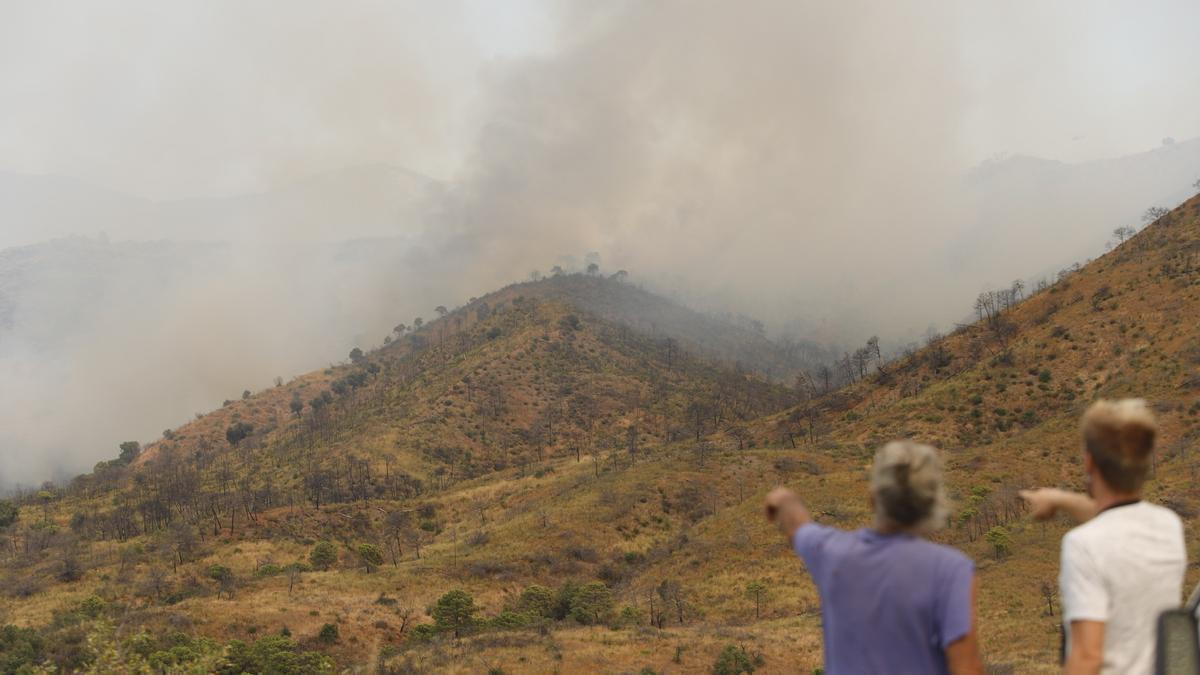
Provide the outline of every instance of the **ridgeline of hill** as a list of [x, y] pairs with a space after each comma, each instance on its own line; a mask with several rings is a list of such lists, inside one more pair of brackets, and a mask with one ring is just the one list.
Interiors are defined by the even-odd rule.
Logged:
[[821, 664], [819, 607], [815, 590], [800, 565], [758, 514], [763, 491], [787, 483], [806, 496], [821, 520], [848, 528], [869, 523], [863, 468], [879, 443], [911, 435], [945, 450], [956, 517], [940, 538], [975, 558], [981, 579], [981, 631], [986, 661], [998, 671], [1052, 672], [1058, 644], [1055, 585], [1060, 524], [1032, 525], [1015, 498], [1015, 489], [1040, 483], [1079, 488], [1078, 415], [1094, 398], [1140, 395], [1154, 402], [1163, 430], [1149, 497], [1178, 511], [1187, 523], [1191, 584], [1197, 579], [1200, 366], [1200, 199], [1193, 198], [1110, 253], [1043, 289], [1013, 289], [980, 297], [978, 321], [895, 361], [845, 361], [838, 388], [814, 377], [789, 390], [750, 370], [781, 378], [812, 366], [808, 356], [772, 345], [751, 329], [724, 326], [612, 279], [572, 275], [502, 289], [417, 328], [400, 327], [388, 346], [233, 402], [70, 483], [23, 497], [6, 530], [2, 608], [11, 626], [0, 636], [5, 664], [44, 661], [66, 669], [102, 664], [196, 672], [289, 663], [299, 672], [334, 663], [384, 672], [708, 671], [718, 662], [755, 665], [762, 672], [810, 672]]

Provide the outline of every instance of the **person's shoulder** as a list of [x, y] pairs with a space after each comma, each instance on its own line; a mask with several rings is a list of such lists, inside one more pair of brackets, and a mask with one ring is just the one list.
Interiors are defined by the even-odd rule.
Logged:
[[973, 569], [975, 564], [973, 559], [959, 549], [949, 545], [938, 543], [924, 539], [915, 539], [914, 543], [926, 551], [926, 555], [937, 561], [941, 567], [954, 568], [967, 566]]
[[1087, 547], [1095, 541], [1106, 539], [1105, 531], [1108, 527], [1101, 517], [1097, 516], [1070, 529], [1062, 538], [1062, 546], [1063, 550], [1080, 547]]
[[801, 525], [797, 530], [796, 535], [798, 536], [802, 534], [806, 537], [823, 539], [836, 538], [851, 534], [850, 533], [837, 527], [823, 524], [813, 521]]
[[847, 532], [839, 528], [810, 521], [800, 526], [793, 535], [793, 544], [797, 546], [806, 543], [823, 543], [832, 539], [836, 539], [847, 534]]
[[1164, 523], [1177, 524], [1182, 528], [1182, 520], [1175, 511], [1167, 507], [1149, 502], [1143, 501], [1138, 505], [1146, 516]]

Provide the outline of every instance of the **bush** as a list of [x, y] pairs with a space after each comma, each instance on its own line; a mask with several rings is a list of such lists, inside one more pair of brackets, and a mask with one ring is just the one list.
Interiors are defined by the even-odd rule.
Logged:
[[373, 544], [365, 543], [359, 545], [356, 550], [359, 557], [362, 561], [368, 574], [384, 562], [384, 557], [381, 549]]
[[1008, 530], [1002, 526], [994, 526], [985, 535], [985, 540], [993, 546], [994, 552], [997, 559], [999, 559], [1010, 552], [1012, 545], [1011, 537]]
[[18, 519], [19, 513], [19, 508], [7, 500], [0, 500], [0, 529], [13, 524]]
[[570, 601], [570, 616], [580, 623], [585, 624], [597, 624], [602, 623], [611, 615], [613, 608], [613, 598], [611, 592], [605, 584], [597, 581], [589, 583], [579, 588]]
[[0, 672], [8, 673], [25, 672], [31, 672], [31, 666], [38, 664], [45, 658], [45, 640], [33, 629], [19, 627], [12, 625], [5, 625], [0, 630]]
[[720, 653], [712, 669], [713, 675], [738, 675], [755, 672], [756, 668], [750, 657], [743, 648], [731, 644], [726, 646]]
[[479, 610], [470, 594], [460, 589], [455, 589], [445, 594], [438, 599], [433, 608], [431, 614], [434, 618], [436, 630], [441, 631], [452, 631], [458, 638], [475, 624], [474, 614]]
[[325, 623], [321, 628], [316, 639], [325, 644], [333, 644], [337, 642], [339, 638], [339, 629], [337, 625], [332, 623]]
[[285, 636], [270, 636], [259, 639], [250, 645], [236, 639], [229, 643], [226, 655], [214, 671], [220, 675], [239, 675], [243, 673], [269, 673], [273, 675], [299, 675], [307, 673], [328, 673], [333, 671], [333, 664], [329, 658], [318, 652], [300, 650], [295, 642]]
[[571, 580], [567, 580], [560, 588], [557, 594], [554, 607], [553, 618], [560, 620], [564, 620], [570, 615], [571, 609], [571, 604], [574, 596], [579, 590], [581, 586], [578, 582]]
[[313, 568], [319, 570], [326, 570], [337, 562], [337, 551], [335, 547], [331, 542], [325, 541], [316, 544], [310, 552], [309, 560]]
[[415, 642], [426, 642], [432, 639], [439, 631], [435, 624], [421, 624], [416, 626], [409, 631], [409, 639]]
[[233, 575], [232, 570], [224, 565], [214, 564], [209, 567], [206, 574], [212, 579], [218, 581], [224, 581], [230, 579]]
[[284, 572], [285, 568], [279, 565], [271, 563], [267, 563], [259, 566], [253, 574], [257, 577], [267, 577], [276, 576]]
[[504, 611], [499, 614], [490, 620], [490, 624], [493, 628], [502, 629], [513, 629], [526, 627], [535, 622], [539, 617], [529, 614], [510, 611]]
[[625, 627], [636, 626], [642, 624], [644, 619], [644, 611], [638, 607], [626, 605], [621, 610], [617, 618], [617, 623], [619, 627]]
[[80, 602], [78, 611], [90, 618], [97, 618], [104, 612], [107, 607], [107, 603], [103, 599], [96, 595], [91, 595]]
[[516, 610], [522, 613], [545, 618], [555, 618], [555, 596], [553, 591], [545, 586], [531, 585], [524, 590], [518, 600]]

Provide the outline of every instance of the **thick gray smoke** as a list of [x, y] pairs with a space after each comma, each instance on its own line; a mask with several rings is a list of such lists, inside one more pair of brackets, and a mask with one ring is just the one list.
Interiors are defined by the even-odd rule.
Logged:
[[587, 252], [597, 252], [605, 270], [628, 269], [635, 279], [703, 308], [758, 316], [773, 330], [840, 344], [878, 334], [892, 347], [964, 316], [977, 292], [1099, 253], [1112, 226], [1134, 223], [1148, 205], [1170, 205], [1200, 173], [1200, 144], [1179, 142], [1121, 162], [1066, 165], [1014, 158], [971, 172], [982, 158], [1003, 150], [1079, 159], [1150, 149], [1164, 136], [1197, 137], [1200, 85], [1190, 71], [1200, 52], [1190, 33], [1200, 8], [1185, 1], [1125, 10], [1085, 3], [1006, 5], [1006, 12], [943, 3], [785, 2], [484, 3], [160, 3], [147, 0], [89, 9], [25, 1], [0, 12], [0, 170], [79, 177], [113, 192], [58, 178], [0, 177], [0, 246], [106, 231], [113, 241], [69, 240], [0, 254], [0, 479], [29, 481], [86, 468], [129, 438], [145, 441], [226, 399], [343, 357], [352, 346], [372, 347], [396, 324], [555, 265], [579, 265]]
[[[1109, 102], [1112, 73], [1102, 68], [1089, 72], [1052, 29], [1059, 20], [1113, 39], [1107, 44], [1090, 34], [1082, 49], [1130, 50], [1124, 57], [1149, 71], [1164, 64], [1138, 50], [1152, 27], [1157, 59], [1175, 58], [1172, 95], [1200, 102], [1200, 85], [1180, 68], [1200, 49], [1179, 30], [1140, 14], [1115, 37], [1115, 13], [1029, 7], [1014, 16], [935, 3], [641, 2], [569, 11], [560, 18], [569, 42], [552, 57], [499, 72], [479, 145], [456, 191], [461, 219], [453, 254], [486, 283], [562, 251], [587, 249], [701, 306], [738, 309], [831, 340], [862, 339], [873, 333], [904, 340], [963, 317], [978, 291], [1022, 277], [1046, 273], [1099, 251], [1114, 224], [1134, 223], [1152, 199], [1180, 200], [1200, 167], [1200, 148], [1195, 142], [1138, 161], [1135, 179], [1127, 166], [1080, 166], [1080, 180], [1033, 162], [1014, 171], [979, 172], [970, 180], [966, 169], [979, 161], [979, 99], [989, 102], [988, 119], [1029, 111], [1030, 101], [1004, 98], [1037, 84], [1048, 105], [1077, 104], [1079, 130], [1098, 124], [1086, 106]], [[1162, 121], [1155, 95], [1122, 100], [1129, 114], [1105, 120], [1113, 138], [1129, 133], [1118, 126]], [[1010, 28], [1022, 29], [1048, 51], [1016, 52], [997, 38]], [[1004, 127], [1004, 140], [1025, 128], [1034, 139], [1046, 133], [1035, 120], [1013, 119]], [[1122, 85], [1131, 89], [1168, 79], [1156, 70]], [[993, 92], [986, 77], [1023, 77]], [[1051, 84], [1079, 99], [1054, 99]], [[979, 66], [1003, 55], [1004, 65]], [[1048, 114], [1045, 127], [1064, 120]]]

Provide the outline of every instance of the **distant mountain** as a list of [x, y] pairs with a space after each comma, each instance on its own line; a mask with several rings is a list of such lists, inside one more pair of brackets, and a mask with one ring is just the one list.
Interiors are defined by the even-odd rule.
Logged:
[[153, 221], [131, 235], [135, 238], [161, 238], [230, 241], [313, 241], [330, 242], [371, 237], [386, 237], [413, 233], [440, 204], [444, 187], [439, 182], [411, 171], [387, 165], [363, 165], [318, 175], [265, 192], [218, 199], [194, 199], [163, 202], [156, 205]]
[[150, 201], [92, 185], [76, 179], [58, 176], [29, 175], [0, 171], [0, 249], [37, 243], [51, 239], [73, 235], [97, 235], [107, 229], [119, 236], [129, 228], [135, 228], [151, 219], [154, 205]]
[[242, 392], [267, 385], [273, 378], [305, 371], [355, 347], [377, 344], [396, 321], [378, 308], [405, 306], [410, 288], [402, 271], [408, 247], [399, 237], [342, 243], [275, 244], [162, 241], [134, 242], [82, 237], [69, 237], [0, 251], [0, 405], [0, 484], [77, 471], [95, 463], [96, 450], [128, 437], [144, 438]]
[[962, 231], [946, 245], [947, 261], [953, 269], [983, 271], [995, 284], [1002, 285], [1014, 278], [1050, 274], [1066, 266], [1101, 254], [1117, 226], [1141, 226], [1141, 216], [1150, 207], [1171, 207], [1195, 193], [1192, 185], [1200, 176], [1200, 138], [1124, 157], [1077, 163], [1067, 163], [1025, 156], [1016, 156], [989, 161], [972, 170], [966, 180], [966, 211]]
[[113, 239], [155, 240], [328, 242], [367, 237], [387, 237], [413, 232], [440, 202], [443, 186], [437, 181], [411, 171], [387, 165], [362, 165], [320, 174], [264, 192], [220, 198], [153, 201], [102, 188], [70, 178], [0, 172], [0, 248], [25, 245], [72, 235], [95, 236], [104, 233]]

